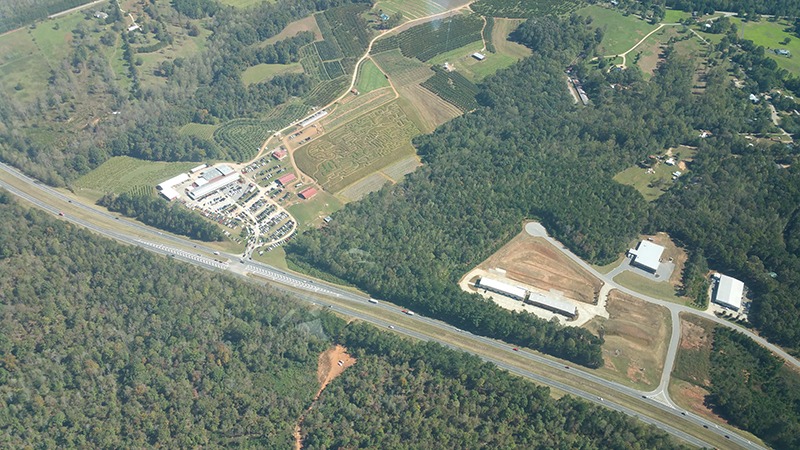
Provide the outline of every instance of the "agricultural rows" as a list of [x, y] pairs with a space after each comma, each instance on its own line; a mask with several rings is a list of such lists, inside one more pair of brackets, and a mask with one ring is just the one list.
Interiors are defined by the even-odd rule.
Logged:
[[424, 87], [446, 101], [463, 111], [471, 111], [478, 107], [475, 97], [478, 92], [477, 86], [457, 72], [449, 72], [435, 68], [436, 74], [421, 84]]
[[378, 41], [374, 46], [374, 51], [378, 53], [399, 47], [403, 55], [410, 58], [414, 57], [424, 62], [439, 54], [458, 48], [481, 39], [481, 31], [483, 27], [483, 21], [478, 15], [470, 14], [456, 16], [440, 20], [431, 21], [411, 28], [394, 37]]
[[257, 154], [261, 146], [267, 138], [274, 130], [270, 128], [262, 121], [254, 119], [234, 119], [221, 126], [214, 134], [214, 138], [219, 144], [225, 148], [230, 158], [240, 162], [247, 161]]
[[519, 18], [523, 18], [540, 17], [546, 15], [552, 15], [563, 16], [575, 10], [580, 6], [582, 2], [578, 0], [565, 0], [557, 2], [549, 0], [480, 0], [470, 6], [472, 10], [481, 15], [488, 17]]

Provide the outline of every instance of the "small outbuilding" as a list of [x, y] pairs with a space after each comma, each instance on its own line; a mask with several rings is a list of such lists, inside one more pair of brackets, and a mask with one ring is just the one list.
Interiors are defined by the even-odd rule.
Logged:
[[486, 55], [482, 53], [478, 52], [476, 52], [471, 55], [471, 56], [477, 60], [479, 61], [483, 61], [486, 57]]

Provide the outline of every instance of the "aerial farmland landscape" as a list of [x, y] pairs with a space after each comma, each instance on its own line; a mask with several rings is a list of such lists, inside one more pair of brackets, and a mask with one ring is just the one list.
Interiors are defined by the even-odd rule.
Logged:
[[4, 448], [467, 448], [800, 449], [800, 299], [800, 176], [794, 135], [800, 132], [800, 43], [800, 3], [745, 0], [566, 0], [30, 0], [0, 2], [0, 260], [0, 444]]

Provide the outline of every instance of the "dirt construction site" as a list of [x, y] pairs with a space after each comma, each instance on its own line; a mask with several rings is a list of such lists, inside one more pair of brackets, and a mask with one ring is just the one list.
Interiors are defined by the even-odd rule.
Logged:
[[[546, 320], [555, 319], [568, 326], [581, 326], [597, 316], [608, 318], [608, 313], [605, 307], [605, 299], [607, 292], [602, 281], [594, 277], [565, 256], [544, 239], [535, 237], [523, 231], [461, 279], [459, 286], [466, 292], [477, 293], [493, 301], [505, 309], [530, 312]], [[570, 302], [577, 308], [577, 317], [568, 318], [560, 314], [499, 294], [476, 288], [475, 284], [480, 277], [486, 277], [522, 288], [532, 293]]]

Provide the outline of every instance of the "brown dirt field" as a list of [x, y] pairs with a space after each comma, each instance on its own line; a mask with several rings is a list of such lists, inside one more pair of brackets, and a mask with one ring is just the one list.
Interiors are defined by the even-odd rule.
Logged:
[[670, 390], [671, 397], [675, 400], [677, 404], [696, 414], [715, 422], [724, 423], [728, 423], [723, 418], [717, 415], [705, 405], [705, 396], [709, 394], [707, 390], [683, 381], [676, 380], [673, 384]]
[[312, 15], [297, 21], [289, 23], [280, 33], [264, 41], [263, 45], [269, 45], [281, 40], [294, 36], [303, 31], [309, 31], [313, 32], [315, 36], [315, 40], [322, 40], [323, 37], [317, 25], [316, 21]]
[[598, 370], [609, 375], [613, 379], [621, 379], [643, 387], [656, 387], [662, 371], [670, 333], [669, 312], [663, 307], [649, 303], [620, 292], [615, 289], [609, 293], [607, 305], [609, 319], [594, 320], [585, 327], [596, 334], [602, 327], [604, 334], [605, 342], [602, 348], [605, 366]]
[[536, 287], [546, 292], [553, 289], [563, 292], [564, 296], [571, 299], [592, 304], [596, 301], [602, 282], [581, 268], [542, 238], [534, 238], [523, 231], [486, 260], [478, 267], [486, 270], [497, 268], [505, 269], [508, 278]]
[[397, 90], [401, 97], [400, 105], [403, 109], [420, 129], [424, 133], [430, 133], [438, 126], [452, 119], [461, 115], [461, 111], [421, 86], [417, 84], [398, 86]]
[[[348, 354], [346, 348], [340, 345], [337, 345], [320, 354], [318, 361], [317, 378], [320, 384], [320, 388], [317, 392], [311, 404], [303, 415], [299, 419], [295, 427], [294, 434], [295, 441], [294, 450], [300, 450], [302, 447], [302, 439], [301, 428], [306, 414], [311, 410], [325, 388], [331, 381], [341, 374], [348, 368], [355, 364], [357, 360]], [[342, 361], [342, 365], [339, 365], [339, 361]]]
[[708, 345], [710, 346], [709, 337], [705, 329], [696, 324], [681, 318], [681, 333], [680, 348], [690, 350], [695, 349], [699, 349]]

